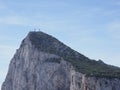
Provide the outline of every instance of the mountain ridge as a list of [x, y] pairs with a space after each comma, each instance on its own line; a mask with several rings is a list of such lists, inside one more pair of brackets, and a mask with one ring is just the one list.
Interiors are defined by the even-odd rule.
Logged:
[[72, 49], [52, 36], [45, 33], [41, 31], [31, 31], [33, 32], [29, 32], [29, 34], [27, 36], [30, 40], [33, 45], [38, 49], [41, 51], [53, 54], [55, 54], [63, 58], [69, 62], [73, 64], [72, 65], [76, 68], [76, 70], [89, 76], [105, 77], [112, 78], [120, 78], [120, 68], [115, 66], [109, 65], [104, 63], [104, 64], [99, 61], [94, 60], [90, 59], [87, 57]]

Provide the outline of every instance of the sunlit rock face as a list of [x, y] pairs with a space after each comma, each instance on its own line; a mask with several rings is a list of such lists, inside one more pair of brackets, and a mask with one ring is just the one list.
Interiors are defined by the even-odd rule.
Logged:
[[[91, 60], [83, 55], [73, 50], [59, 41], [53, 37], [42, 32], [30, 32], [27, 36], [22, 42], [19, 49], [16, 52], [10, 63], [8, 73], [4, 82], [1, 90], [120, 90], [120, 80], [119, 78], [120, 70], [118, 67], [110, 66], [104, 63], [100, 63], [96, 61], [92, 60]], [[100, 72], [99, 70], [103, 70], [101, 69], [105, 68], [104, 72]], [[97, 71], [95, 67], [96, 67], [98, 64]], [[109, 68], [109, 73], [105, 74], [107, 73]]]

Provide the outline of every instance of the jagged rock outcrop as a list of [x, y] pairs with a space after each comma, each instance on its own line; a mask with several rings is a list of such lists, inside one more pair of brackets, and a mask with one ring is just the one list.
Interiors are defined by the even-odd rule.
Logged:
[[30, 32], [27, 36], [22, 42], [22, 43], [20, 47], [16, 52], [16, 53], [12, 59], [9, 66], [9, 70], [4, 83], [3, 82], [2, 89], [0, 90], [120, 90], [120, 69], [117, 67], [111, 66], [99, 61], [91, 60], [83, 55], [78, 53], [51, 36], [46, 34], [42, 32]]

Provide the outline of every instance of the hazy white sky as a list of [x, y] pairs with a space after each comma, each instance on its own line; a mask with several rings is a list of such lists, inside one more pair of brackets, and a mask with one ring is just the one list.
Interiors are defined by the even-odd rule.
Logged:
[[19, 46], [21, 41], [27, 34], [27, 33], [35, 28], [41, 28], [42, 31], [52, 35], [54, 36], [69, 46], [92, 59], [97, 59], [95, 60], [101, 59], [105, 62], [113, 65], [120, 66], [120, 1], [118, 0], [0, 0], [0, 87], [4, 80], [7, 72], [10, 61], [14, 54], [16, 50]]

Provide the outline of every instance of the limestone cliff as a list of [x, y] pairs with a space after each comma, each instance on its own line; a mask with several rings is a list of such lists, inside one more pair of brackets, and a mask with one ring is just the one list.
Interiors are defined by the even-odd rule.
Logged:
[[10, 63], [9, 68], [9, 70], [4, 83], [3, 82], [2, 89], [0, 90], [120, 90], [120, 68], [108, 65], [102, 62], [102, 63], [98, 61], [92, 60], [77, 52], [73, 50], [69, 47], [65, 45], [58, 40], [53, 37], [42, 32], [30, 32], [27, 36], [22, 42], [20, 47], [16, 52]]

